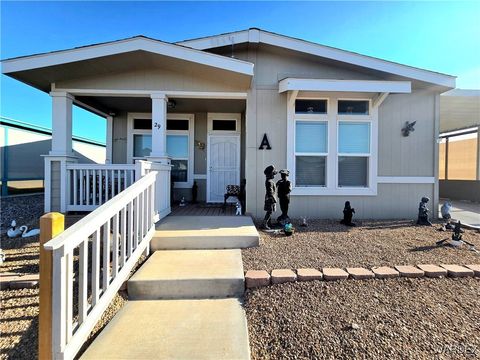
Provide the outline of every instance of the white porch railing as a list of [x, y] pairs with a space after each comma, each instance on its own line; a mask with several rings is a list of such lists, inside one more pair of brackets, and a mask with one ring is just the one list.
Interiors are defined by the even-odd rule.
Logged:
[[131, 185], [136, 179], [135, 173], [136, 167], [134, 164], [87, 164], [69, 163], [66, 165], [67, 175], [66, 179], [67, 185], [66, 189], [67, 193], [67, 204], [66, 211], [91, 211], [108, 201]]
[[148, 246], [155, 230], [155, 195], [157, 171], [151, 171], [126, 189], [45, 244], [44, 249], [53, 251], [52, 290], [52, 313], [53, 359], [70, 359], [74, 357], [87, 339], [91, 331], [144, 251], [148, 252]]

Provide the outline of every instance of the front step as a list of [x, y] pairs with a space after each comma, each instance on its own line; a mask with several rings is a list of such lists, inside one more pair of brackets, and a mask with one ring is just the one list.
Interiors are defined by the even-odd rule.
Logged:
[[207, 300], [170, 300], [148, 301], [129, 301], [100, 334], [80, 359], [199, 359], [250, 359], [247, 326], [244, 312], [241, 305], [237, 299], [209, 299]]
[[139, 300], [170, 299], [177, 298], [185, 299], [219, 297], [242, 296], [244, 292], [244, 278], [241, 251], [237, 250], [184, 250], [156, 251], [146, 262], [131, 278], [128, 282], [128, 293], [130, 299]]
[[233, 249], [253, 247], [259, 245], [259, 235], [251, 218], [247, 216], [168, 216], [160, 222], [157, 226], [155, 234], [151, 242], [151, 250], [188, 249]]

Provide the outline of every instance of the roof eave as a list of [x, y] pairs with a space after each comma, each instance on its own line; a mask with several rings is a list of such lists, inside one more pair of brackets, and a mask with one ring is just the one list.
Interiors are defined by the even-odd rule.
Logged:
[[1, 62], [2, 66], [2, 73], [8, 75], [16, 72], [29, 70], [86, 60], [107, 56], [142, 50], [160, 55], [172, 57], [242, 74], [249, 76], [253, 76], [254, 64], [241, 60], [228, 58], [223, 56], [185, 47], [180, 45], [167, 43], [147, 38], [137, 37], [118, 41], [54, 52], [22, 57], [4, 60]]
[[360, 54], [311, 42], [257, 29], [249, 29], [220, 35], [203, 38], [183, 41], [176, 44], [200, 50], [205, 50], [218, 47], [247, 42], [254, 43], [262, 43], [330, 59], [355, 65], [400, 76], [429, 83], [451, 89], [455, 88], [456, 84], [456, 76], [449, 75], [418, 68]]

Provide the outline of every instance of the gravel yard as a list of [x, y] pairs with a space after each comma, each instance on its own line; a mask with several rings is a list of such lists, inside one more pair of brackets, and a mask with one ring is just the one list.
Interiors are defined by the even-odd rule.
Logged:
[[[0, 359], [36, 359], [38, 347], [38, 308], [39, 304], [38, 289], [0, 290]], [[39, 236], [27, 238], [20, 238], [11, 239], [6, 236], [6, 232], [10, 224], [11, 220], [15, 219], [18, 226], [25, 224], [30, 228], [39, 228], [39, 218], [43, 213], [43, 194], [41, 195], [17, 196], [1, 199], [1, 217], [0, 221], [1, 247], [6, 255], [6, 262], [0, 266], [0, 272], [14, 272], [22, 274], [33, 274], [38, 273], [39, 253]], [[124, 304], [127, 297], [125, 293], [118, 293], [95, 328], [90, 338], [93, 339]], [[66, 227], [72, 225], [79, 217], [66, 218]]]
[[[409, 264], [434, 263], [476, 264], [480, 263], [480, 254], [468, 250], [467, 246], [460, 249], [446, 247], [436, 247], [435, 242], [442, 239], [451, 238], [452, 233], [439, 231], [440, 222], [431, 227], [417, 226], [411, 221], [357, 221], [357, 227], [346, 227], [337, 221], [321, 220], [310, 220], [307, 227], [301, 227], [298, 222], [294, 222], [296, 232], [290, 237], [260, 231], [260, 246], [255, 248], [242, 249], [242, 254], [244, 265], [244, 270], [270, 270], [282, 268], [304, 268], [308, 267], [319, 268], [326, 266], [338, 267], [357, 266], [365, 267]], [[472, 243], [480, 250], [480, 233], [472, 230], [466, 230], [463, 239]]]
[[391, 280], [380, 280], [328, 282], [321, 281], [288, 283], [246, 291], [245, 303], [252, 359], [433, 359], [471, 359], [480, 357], [480, 279], [408, 279], [402, 278]]

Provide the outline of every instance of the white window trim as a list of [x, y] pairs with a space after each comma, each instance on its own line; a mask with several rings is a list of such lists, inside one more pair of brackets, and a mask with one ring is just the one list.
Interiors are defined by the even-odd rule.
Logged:
[[[207, 113], [208, 130], [208, 134], [214, 134], [218, 135], [220, 134], [227, 135], [231, 134], [233, 135], [237, 135], [241, 133], [241, 113]], [[236, 131], [213, 130], [213, 120], [236, 120]]]
[[[190, 188], [193, 186], [194, 176], [194, 114], [173, 114], [167, 113], [167, 120], [173, 120], [177, 119], [184, 120], [189, 120], [189, 130], [166, 130], [166, 135], [189, 135], [189, 150], [188, 167], [187, 182], [174, 182], [174, 188]], [[144, 157], [133, 157], [133, 135], [140, 134], [151, 135], [152, 130], [137, 130], [133, 128], [134, 119], [152, 119], [152, 113], [128, 113], [127, 118], [127, 159], [128, 163], [132, 163], [136, 160], [149, 160]], [[184, 158], [178, 158], [179, 160], [183, 160]], [[173, 159], [177, 161], [177, 158]]]
[[[296, 121], [299, 120], [303, 121], [307, 119], [304, 114], [295, 115], [295, 99], [297, 94], [289, 91], [287, 102], [287, 167], [291, 169], [292, 195], [328, 195], [351, 196], [377, 196], [378, 145], [378, 106], [373, 106], [372, 99], [358, 96], [358, 94], [327, 94], [327, 114], [307, 114], [308, 118], [318, 120], [316, 121], [328, 119], [328, 153], [326, 161], [326, 186], [319, 187], [311, 186], [305, 186], [297, 187], [295, 183], [295, 138]], [[338, 158], [341, 154], [338, 153], [338, 127], [339, 121], [366, 122], [370, 122], [370, 147], [368, 177], [368, 186], [364, 188], [360, 187], [338, 187]], [[365, 100], [369, 101], [369, 115], [337, 115], [338, 100]], [[299, 99], [325, 99], [325, 95], [309, 97], [303, 94]], [[360, 156], [360, 154], [349, 154], [345, 156]]]

